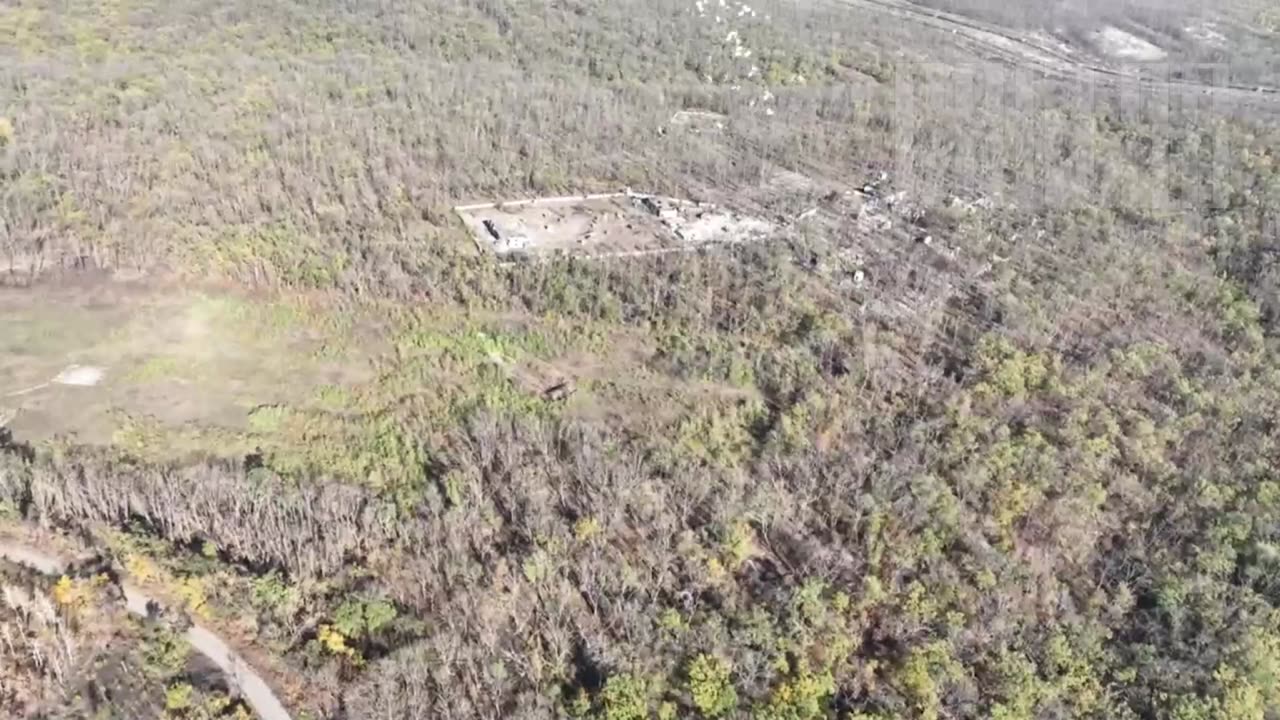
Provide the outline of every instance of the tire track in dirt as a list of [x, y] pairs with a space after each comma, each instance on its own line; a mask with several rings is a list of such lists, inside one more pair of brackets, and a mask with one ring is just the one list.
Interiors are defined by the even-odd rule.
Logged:
[[[221, 669], [246, 703], [261, 720], [291, 720], [290, 715], [264, 679], [218, 635], [194, 623], [183, 635], [195, 650]], [[70, 562], [43, 551], [16, 542], [10, 539], [0, 539], [0, 558], [35, 570], [43, 575], [62, 575], [72, 566]], [[147, 617], [160, 603], [128, 583], [122, 585], [128, 611], [138, 616]]]

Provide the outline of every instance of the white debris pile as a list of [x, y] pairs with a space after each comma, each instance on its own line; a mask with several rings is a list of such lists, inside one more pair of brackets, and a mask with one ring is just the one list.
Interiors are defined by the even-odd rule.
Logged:
[[1137, 62], [1154, 62], [1164, 60], [1168, 53], [1163, 49], [1140, 37], [1114, 26], [1107, 26], [1091, 34], [1090, 38], [1102, 53], [1117, 60]]
[[[724, 0], [716, 0], [713, 11], [717, 14], [713, 16], [716, 23], [724, 23], [726, 17], [733, 16], [736, 11], [736, 18], [757, 17], [757, 11], [745, 3], [729, 3]], [[713, 5], [709, 0], [697, 0], [694, 4], [695, 10], [699, 17], [704, 18], [708, 17], [708, 8]]]
[[731, 212], [711, 211], [702, 211], [691, 217], [683, 217], [672, 223], [672, 228], [678, 238], [683, 242], [690, 245], [699, 245], [713, 243], [736, 243], [764, 239], [773, 229], [773, 224], [757, 218], [741, 216]]
[[1229, 46], [1229, 41], [1227, 37], [1219, 31], [1216, 23], [1209, 22], [1187, 27], [1183, 30], [1187, 35], [1200, 43], [1209, 47], [1221, 49]]
[[694, 5], [695, 16], [708, 20], [725, 32], [718, 48], [707, 56], [707, 65], [715, 67], [729, 67], [720, 77], [707, 76], [707, 81], [733, 84], [745, 79], [754, 79], [760, 77], [760, 68], [749, 61], [757, 54], [756, 49], [749, 47], [743, 36], [743, 32], [749, 30], [753, 25], [770, 21], [769, 16], [762, 16], [747, 3], [724, 0], [695, 0]]
[[648, 214], [658, 218], [683, 245], [694, 246], [715, 243], [733, 243], [762, 240], [774, 230], [774, 225], [766, 221], [719, 209], [710, 204], [686, 202], [646, 195], [635, 195], [632, 200]]
[[734, 58], [748, 58], [752, 56], [752, 51], [744, 46], [742, 39], [737, 30], [731, 30], [726, 36], [724, 43], [727, 47], [732, 47], [732, 54]]
[[[774, 115], [775, 111], [773, 106], [776, 99], [775, 95], [767, 89], [762, 91], [759, 97], [753, 99], [748, 103], [750, 107], [759, 107], [763, 108], [764, 114], [768, 116]], [[753, 66], [752, 70], [753, 72], [757, 69]]]
[[845, 193], [846, 199], [857, 202], [856, 220], [860, 229], [867, 231], [886, 231], [895, 227], [895, 218], [903, 220], [909, 224], [917, 224], [924, 217], [924, 210], [906, 191], [893, 190], [891, 177], [886, 172], [880, 172], [873, 178], [864, 183], [861, 188]]
[[702, 110], [680, 110], [673, 114], [669, 124], [673, 127], [685, 128], [692, 132], [717, 132], [725, 130], [729, 117], [721, 113]]
[[73, 365], [66, 368], [51, 381], [55, 384], [86, 387], [99, 385], [105, 374], [104, 369], [98, 367]]
[[995, 203], [991, 198], [983, 196], [972, 200], [966, 200], [958, 196], [952, 196], [948, 202], [948, 206], [954, 209], [963, 211], [968, 214], [972, 214], [979, 211], [989, 211], [995, 207]]

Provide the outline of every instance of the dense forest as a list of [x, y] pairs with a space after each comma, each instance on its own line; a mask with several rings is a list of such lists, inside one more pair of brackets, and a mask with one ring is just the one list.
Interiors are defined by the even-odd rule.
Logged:
[[[363, 718], [909, 718], [1269, 720], [1280, 717], [1280, 160], [1274, 101], [1054, 82], [978, 60], [896, 20], [832, 5], [766, 1], [727, 11], [743, 44], [725, 43], [729, 21], [674, 0], [525, 0], [44, 3], [0, 3], [0, 277], [18, 294], [79, 282], [206, 283], [260, 297], [305, 295], [335, 315], [372, 307], [396, 330], [373, 381], [318, 408], [256, 407], [251, 451], [212, 433], [199, 446], [28, 441], [0, 429], [0, 517], [85, 538], [119, 566], [170, 587], [192, 614], [230, 627], [263, 658], [298, 717]], [[449, 208], [462, 200], [613, 189], [623, 185], [713, 200], [780, 220], [771, 241], [648, 258], [498, 264], [477, 253]], [[167, 627], [98, 618], [89, 604], [33, 610], [59, 586], [8, 575], [0, 626], [46, 648], [117, 625], [133, 658], [45, 665], [1, 643], [0, 709], [40, 717], [80, 717], [84, 686], [117, 686], [98, 716], [232, 717], [247, 712], [220, 688], [196, 683]], [[512, 383], [495, 357], [552, 359], [576, 353], [604, 358], [583, 392], [612, 399], [611, 412], [590, 413]], [[725, 113], [723, 132], [682, 132], [668, 121], [681, 108]], [[864, 223], [878, 194], [900, 198], [877, 225]]]

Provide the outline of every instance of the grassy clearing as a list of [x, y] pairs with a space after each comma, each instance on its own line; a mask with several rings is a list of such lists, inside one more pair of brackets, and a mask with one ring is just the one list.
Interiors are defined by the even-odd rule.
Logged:
[[[750, 372], [675, 372], [654, 359], [643, 334], [623, 326], [553, 315], [439, 312], [394, 305], [334, 307], [315, 302], [193, 293], [178, 297], [81, 297], [37, 307], [14, 302], [4, 322], [44, 342], [26, 346], [24, 377], [34, 381], [48, 377], [72, 356], [109, 369], [103, 385], [91, 388], [53, 388], [21, 398], [12, 427], [19, 440], [36, 442], [63, 436], [112, 447], [153, 463], [205, 456], [259, 456], [275, 471], [288, 475], [322, 475], [379, 487], [417, 483], [430, 459], [423, 448], [481, 414], [536, 418], [592, 418], [636, 434], [669, 429], [676, 443], [701, 447], [697, 434], [708, 434], [712, 454], [724, 453], [721, 421], [706, 418], [723, 406], [730, 415], [749, 393]], [[565, 401], [548, 400], [545, 389], [569, 381], [577, 392]], [[75, 328], [96, 328], [96, 334], [77, 334]]]
[[0, 390], [27, 387], [47, 380], [71, 362], [105, 367], [105, 382], [94, 388], [52, 387], [11, 400], [17, 413], [11, 427], [19, 438], [36, 441], [72, 434], [95, 444], [119, 443], [136, 450], [167, 443], [175, 434], [185, 438], [172, 452], [205, 449], [199, 438], [210, 435], [218, 439], [249, 424], [248, 410], [266, 404], [303, 401], [321, 384], [340, 387], [370, 376], [369, 361], [379, 346], [355, 335], [356, 315], [290, 301], [258, 301], [226, 295], [192, 294], [162, 296], [139, 292], [128, 294], [106, 287], [53, 292], [40, 298], [15, 292], [4, 294], [5, 313], [0, 326], [5, 351], [0, 366]]

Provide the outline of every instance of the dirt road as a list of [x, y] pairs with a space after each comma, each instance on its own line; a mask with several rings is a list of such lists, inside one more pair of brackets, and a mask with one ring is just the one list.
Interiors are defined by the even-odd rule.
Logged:
[[845, 6], [862, 8], [890, 15], [950, 33], [958, 43], [984, 56], [1014, 66], [1034, 70], [1048, 77], [1066, 80], [1087, 80], [1107, 85], [1116, 85], [1126, 82], [1157, 89], [1174, 89], [1199, 91], [1237, 98], [1261, 97], [1280, 98], [1280, 88], [1267, 86], [1247, 86], [1228, 82], [1208, 83], [1186, 78], [1159, 78], [1116, 69], [1100, 65], [1088, 58], [1054, 47], [1032, 35], [989, 24], [951, 13], [922, 8], [902, 0], [836, 0]]
[[[262, 677], [258, 674], [216, 634], [198, 625], [194, 625], [184, 634], [192, 648], [218, 666], [226, 675], [232, 686], [238, 689], [240, 695], [261, 720], [290, 720], [290, 715]], [[8, 539], [0, 538], [0, 558], [31, 568], [45, 575], [59, 575], [67, 571], [71, 563], [40, 550], [20, 544]], [[136, 615], [147, 616], [150, 608], [158, 605], [155, 600], [136, 588], [125, 583], [123, 589], [128, 610]]]

